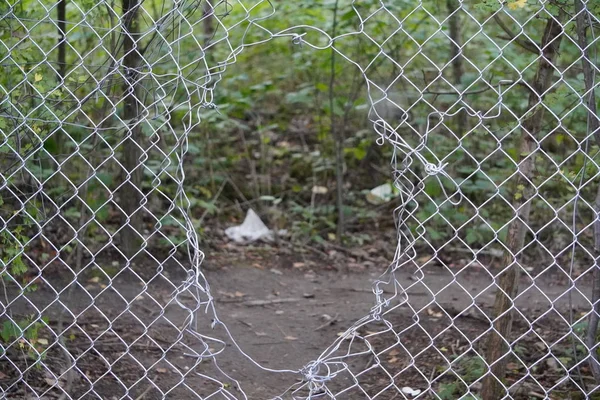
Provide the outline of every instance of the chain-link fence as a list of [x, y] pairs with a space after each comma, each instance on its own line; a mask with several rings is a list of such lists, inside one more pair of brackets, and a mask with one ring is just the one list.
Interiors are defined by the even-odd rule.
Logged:
[[[4, 398], [116, 399], [177, 398], [411, 399], [594, 398], [600, 379], [597, 330], [600, 283], [598, 266], [600, 189], [598, 155], [600, 137], [596, 105], [598, 2], [594, 0], [321, 1], [303, 8], [308, 16], [322, 9], [334, 12], [327, 26], [304, 24], [274, 30], [278, 4], [270, 1], [198, 0], [0, 0], [0, 261], [3, 287], [0, 340], [0, 385]], [[204, 257], [196, 232], [200, 227], [189, 211], [185, 174], [191, 144], [188, 137], [219, 104], [213, 98], [238, 56], [250, 46], [268, 46], [276, 40], [316, 51], [329, 50], [338, 63], [353, 65], [367, 85], [371, 123], [379, 144], [393, 147], [392, 169], [400, 203], [395, 212], [399, 240], [394, 260], [373, 286], [374, 304], [304, 367], [272, 368], [245, 348], [222, 321], [201, 265]], [[252, 393], [242, 368], [253, 368], [280, 380], [263, 393]]]

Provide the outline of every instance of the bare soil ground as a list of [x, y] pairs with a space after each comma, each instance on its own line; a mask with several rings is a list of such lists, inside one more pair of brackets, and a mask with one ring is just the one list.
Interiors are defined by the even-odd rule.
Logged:
[[[12, 313], [22, 315], [40, 313], [48, 317], [53, 330], [64, 329], [64, 345], [45, 330], [39, 335], [49, 341], [42, 362], [36, 365], [28, 363], [25, 350], [17, 343], [9, 347], [0, 361], [0, 383], [6, 398], [61, 398], [60, 386], [71, 398], [110, 399], [209, 398], [226, 399], [215, 382], [199, 375], [211, 376], [225, 385], [221, 387], [239, 398], [244, 398], [237, 383], [250, 399], [269, 399], [280, 394], [303, 377], [298, 374], [265, 371], [248, 360], [228, 341], [217, 358], [218, 366], [230, 376], [224, 376], [208, 361], [188, 356], [193, 352], [202, 353], [198, 339], [179, 332], [189, 314], [172, 302], [172, 291], [186, 278], [182, 269], [166, 267], [158, 273], [141, 265], [138, 271], [121, 271], [112, 278], [99, 278], [90, 271], [83, 271], [76, 288], [69, 291], [65, 283], [70, 277], [55, 277], [37, 291], [9, 305]], [[369, 312], [375, 300], [370, 284], [388, 267], [384, 256], [370, 256], [368, 251], [359, 249], [365, 257], [333, 251], [321, 256], [269, 247], [246, 248], [223, 244], [208, 254], [203, 267], [215, 302], [218, 315], [242, 350], [262, 367], [274, 370], [298, 370], [319, 356], [344, 330]], [[478, 390], [478, 354], [484, 344], [493, 302], [492, 278], [486, 269], [474, 266], [458, 271], [432, 264], [423, 269], [405, 268], [398, 271], [397, 278], [408, 294], [408, 302], [385, 316], [394, 328], [374, 324], [360, 329], [361, 339], [373, 349], [369, 354], [347, 360], [356, 376], [333, 383], [340, 399], [403, 398], [398, 389], [405, 386], [426, 391], [432, 379], [436, 390], [446, 390], [449, 399], [460, 397], [467, 389]], [[508, 383], [517, 382], [527, 369], [535, 376], [514, 387], [515, 398], [536, 398], [552, 387], [552, 398], [562, 398], [573, 391], [571, 382], [561, 383], [569, 373], [560, 363], [567, 365], [572, 342], [567, 336], [571, 306], [575, 315], [590, 308], [583, 295], [590, 289], [580, 285], [570, 298], [564, 295], [567, 283], [557, 278], [562, 274], [545, 274], [534, 281], [524, 277], [521, 283], [523, 291], [516, 303], [524, 315], [517, 315], [514, 328], [515, 348], [519, 357], [511, 360]], [[199, 333], [224, 340], [227, 334], [219, 324], [212, 330], [210, 318], [200, 311], [197, 321]], [[75, 375], [61, 374], [67, 365], [61, 346], [66, 346], [75, 357]], [[551, 356], [549, 350], [564, 355], [564, 361]], [[222, 344], [210, 341], [216, 349]], [[15, 382], [21, 377], [27, 384]]]

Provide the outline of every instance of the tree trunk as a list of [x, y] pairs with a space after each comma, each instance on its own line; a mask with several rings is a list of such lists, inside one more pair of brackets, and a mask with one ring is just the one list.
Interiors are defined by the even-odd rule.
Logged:
[[203, 19], [204, 41], [204, 46], [208, 45], [214, 34], [214, 26], [213, 22], [214, 18], [214, 11], [211, 0], [204, 0], [203, 7]]
[[[457, 93], [462, 89], [461, 84], [464, 71], [463, 64], [462, 52], [460, 47], [462, 43], [460, 31], [460, 17], [456, 12], [460, 6], [458, 0], [447, 0], [447, 8], [449, 15], [449, 35], [451, 40], [450, 43], [450, 54], [452, 67], [453, 79]], [[454, 132], [461, 138], [465, 133], [467, 129], [467, 115], [466, 111], [462, 111], [457, 115], [458, 121], [458, 132]]]
[[[600, 122], [598, 118], [595, 95], [595, 87], [594, 74], [588, 43], [586, 29], [590, 24], [590, 13], [584, 4], [582, 0], [575, 0], [575, 7], [577, 15], [576, 20], [576, 29], [578, 40], [578, 45], [582, 52], [582, 67], [584, 80], [585, 92], [588, 98], [586, 104], [588, 108], [588, 124], [587, 135], [593, 134], [597, 144], [600, 145]], [[595, 238], [594, 247], [596, 258], [593, 274], [592, 299], [592, 312], [590, 313], [586, 335], [586, 345], [589, 351], [589, 365], [597, 384], [600, 383], [600, 363], [598, 359], [597, 348], [597, 333], [600, 320], [600, 271], [598, 263], [598, 256], [600, 256], [600, 187], [598, 187], [595, 202], [594, 237]], [[586, 137], [586, 141], [590, 139]]]
[[[336, 184], [336, 207], [338, 212], [336, 237], [339, 244], [343, 244], [343, 236], [345, 232], [344, 209], [344, 175], [344, 133], [342, 129], [337, 129], [336, 122], [335, 107], [336, 52], [334, 48], [335, 44], [332, 42], [330, 69], [329, 96], [330, 115], [331, 121], [330, 129], [335, 142], [335, 162]], [[336, 33], [339, 1], [335, 0], [333, 11], [333, 18], [332, 37], [335, 37]]]
[[[58, 77], [59, 84], [63, 84], [66, 73], [66, 0], [59, 0], [57, 7], [57, 17], [58, 41], [57, 45], [58, 49], [57, 63]], [[56, 151], [59, 156], [64, 154], [64, 136], [62, 132], [58, 131], [54, 133], [54, 140], [56, 144]]]
[[535, 164], [535, 152], [538, 147], [535, 139], [542, 127], [544, 108], [538, 106], [552, 81], [555, 63], [560, 45], [563, 31], [562, 24], [554, 19], [549, 19], [546, 25], [541, 43], [542, 55], [539, 61], [536, 75], [532, 83], [528, 103], [529, 114], [522, 124], [521, 133], [517, 181], [512, 200], [512, 206], [516, 213], [515, 219], [509, 224], [506, 245], [507, 249], [502, 260], [502, 269], [495, 300], [493, 330], [487, 340], [485, 355], [485, 359], [490, 368], [484, 379], [481, 394], [483, 400], [498, 400], [508, 395], [503, 383], [507, 364], [510, 353], [507, 344], [512, 330], [513, 314], [513, 300], [518, 293], [520, 274], [519, 254], [523, 248], [528, 224], [532, 198], [535, 191], [529, 182], [532, 180]]
[[121, 239], [123, 250], [127, 257], [132, 257], [138, 250], [141, 244], [142, 224], [142, 211], [138, 210], [142, 199], [141, 187], [142, 169], [140, 160], [141, 154], [141, 133], [138, 119], [142, 109], [137, 93], [137, 87], [139, 75], [137, 69], [140, 64], [140, 55], [137, 42], [139, 30], [138, 12], [139, 6], [139, 0], [122, 0], [124, 32], [123, 37], [123, 46], [124, 52], [123, 67], [125, 79], [123, 91], [124, 102], [123, 119], [127, 125], [125, 131], [125, 139], [123, 147], [123, 178], [125, 182], [120, 197], [120, 202], [124, 212]]

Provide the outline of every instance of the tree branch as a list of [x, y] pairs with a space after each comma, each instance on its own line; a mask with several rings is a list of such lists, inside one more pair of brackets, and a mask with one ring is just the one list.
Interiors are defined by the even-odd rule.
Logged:
[[538, 48], [530, 43], [527, 42], [517, 36], [504, 22], [496, 13], [493, 17], [496, 22], [501, 29], [509, 36], [509, 39], [524, 49], [536, 54], [539, 54], [540, 52]]

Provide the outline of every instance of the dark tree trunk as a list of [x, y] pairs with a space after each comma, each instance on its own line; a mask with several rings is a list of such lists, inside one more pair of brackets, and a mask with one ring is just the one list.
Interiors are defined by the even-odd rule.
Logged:
[[129, 257], [133, 256], [138, 250], [141, 244], [142, 226], [142, 211], [137, 209], [141, 206], [142, 196], [141, 190], [142, 168], [140, 159], [141, 155], [141, 132], [138, 120], [142, 110], [142, 105], [137, 95], [137, 90], [139, 75], [137, 69], [140, 64], [140, 55], [137, 42], [139, 30], [138, 12], [139, 8], [139, 0], [122, 0], [123, 16], [123, 47], [124, 51], [123, 68], [123, 73], [126, 78], [124, 83], [123, 92], [124, 101], [123, 118], [127, 125], [125, 131], [125, 139], [123, 147], [122, 162], [125, 171], [123, 177], [126, 182], [122, 189], [120, 202], [124, 212], [121, 239], [124, 253]]
[[211, 0], [205, 0], [203, 6], [203, 19], [204, 41], [205, 47], [210, 41], [214, 34], [214, 22], [213, 24], [214, 16], [214, 11]]
[[532, 181], [534, 171], [537, 146], [536, 138], [542, 127], [544, 108], [538, 106], [544, 94], [550, 86], [563, 32], [562, 24], [553, 18], [547, 22], [540, 46], [542, 51], [537, 71], [531, 86], [528, 104], [529, 115], [522, 124], [519, 154], [518, 174], [511, 207], [516, 211], [515, 219], [509, 224], [506, 245], [507, 249], [501, 263], [501, 275], [498, 281], [495, 301], [493, 330], [488, 337], [485, 354], [485, 361], [491, 367], [484, 379], [481, 394], [483, 400], [496, 400], [504, 398], [507, 394], [503, 383], [509, 356], [509, 349], [505, 342], [509, 340], [512, 328], [513, 316], [513, 301], [519, 290], [520, 269], [519, 256], [524, 246], [532, 199], [535, 190], [529, 182]]
[[[57, 60], [58, 80], [59, 84], [63, 84], [66, 73], [66, 0], [59, 0], [57, 7], [57, 16], [58, 40], [58, 55]], [[56, 150], [58, 155], [64, 154], [64, 136], [62, 132], [58, 131], [54, 134], [54, 140], [56, 144]]]
[[[587, 98], [586, 104], [588, 108], [588, 125], [587, 136], [592, 132], [598, 146], [600, 144], [600, 122], [597, 113], [595, 94], [595, 88], [594, 73], [588, 44], [588, 40], [586, 31], [588, 26], [591, 25], [590, 17], [590, 13], [584, 4], [582, 0], [575, 0], [575, 6], [577, 14], [576, 21], [576, 29], [578, 40], [578, 45], [582, 52], [582, 67], [584, 79], [585, 91]], [[593, 273], [592, 299], [592, 312], [590, 313], [586, 335], [586, 345], [589, 350], [589, 361], [590, 367], [597, 384], [600, 383], [600, 364], [598, 360], [597, 347], [597, 333], [600, 320], [600, 271], [598, 263], [598, 258], [600, 255], [600, 187], [598, 187], [595, 202], [595, 210], [596, 214], [594, 224], [594, 233], [595, 241], [594, 248], [596, 255], [595, 267]]]
[[[462, 43], [460, 29], [460, 18], [457, 12], [460, 6], [458, 0], [447, 0], [447, 7], [449, 15], [449, 35], [451, 40], [450, 47], [450, 54], [452, 67], [453, 79], [457, 92], [462, 89], [461, 84], [464, 71], [461, 47]], [[458, 132], [454, 132], [461, 138], [466, 132], [467, 128], [467, 114], [465, 111], [461, 111], [457, 116], [458, 120]]]

